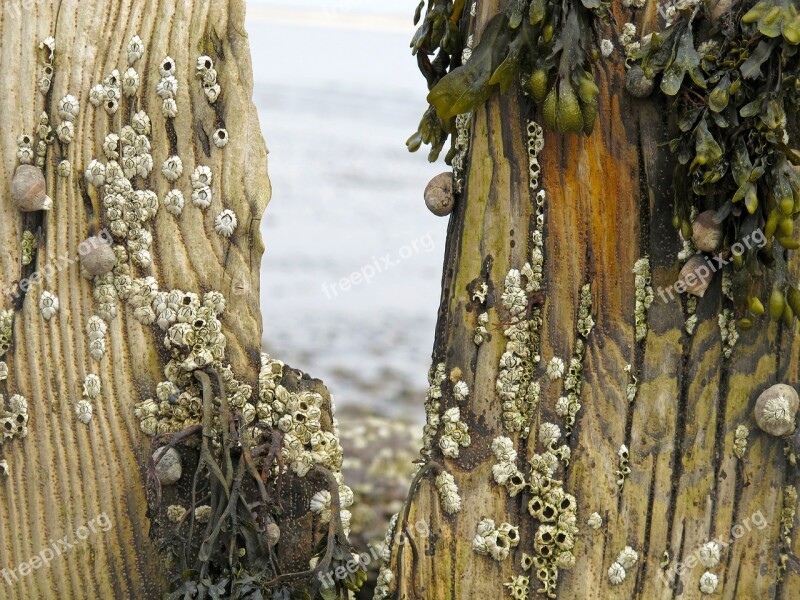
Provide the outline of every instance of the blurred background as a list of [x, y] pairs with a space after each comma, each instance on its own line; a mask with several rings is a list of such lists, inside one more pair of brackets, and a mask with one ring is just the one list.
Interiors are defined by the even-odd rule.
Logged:
[[325, 381], [335, 397], [339, 411], [372, 413], [421, 422], [438, 303], [447, 219], [435, 217], [425, 207], [422, 194], [427, 181], [446, 166], [428, 164], [425, 153], [408, 154], [404, 142], [415, 130], [425, 107], [425, 83], [409, 50], [415, 0], [248, 0], [248, 31], [252, 48], [256, 102], [268, 149], [273, 195], [262, 226], [266, 247], [262, 273], [262, 305], [265, 322], [265, 348], [272, 355]]

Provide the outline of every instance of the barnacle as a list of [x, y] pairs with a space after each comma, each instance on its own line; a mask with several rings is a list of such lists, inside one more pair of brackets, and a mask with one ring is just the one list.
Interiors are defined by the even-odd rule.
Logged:
[[204, 210], [208, 208], [212, 201], [212, 193], [210, 187], [200, 187], [202, 188], [197, 188], [192, 191], [192, 204]]
[[162, 168], [162, 175], [170, 182], [174, 182], [180, 177], [183, 171], [183, 167], [182, 162], [179, 156], [171, 156], [164, 161]]
[[58, 136], [60, 141], [64, 144], [69, 144], [73, 140], [75, 133], [75, 127], [73, 122], [69, 121], [63, 121], [56, 127], [56, 132]]
[[718, 577], [714, 574], [709, 571], [706, 571], [701, 575], [699, 584], [699, 588], [702, 593], [707, 594], [712, 594], [716, 591], [718, 584]]
[[105, 184], [106, 167], [96, 159], [92, 159], [89, 164], [85, 172], [85, 177], [88, 183], [96, 187], [99, 187]]
[[174, 118], [177, 116], [178, 110], [177, 104], [174, 98], [169, 97], [162, 100], [162, 113], [164, 117], [169, 118]]
[[625, 580], [626, 576], [626, 570], [618, 562], [614, 562], [608, 570], [608, 576], [609, 580], [612, 585], [619, 585]]
[[43, 291], [40, 297], [39, 307], [43, 317], [45, 320], [49, 320], [59, 311], [59, 299], [48, 291]]
[[185, 202], [183, 194], [180, 190], [174, 189], [166, 193], [163, 201], [166, 210], [171, 214], [176, 216], [180, 215], [184, 207]]
[[185, 508], [179, 505], [171, 505], [167, 507], [166, 515], [169, 521], [173, 523], [178, 523], [182, 521], [187, 512]]
[[622, 566], [626, 571], [632, 570], [638, 560], [638, 553], [629, 546], [626, 546], [618, 555], [616, 562]]
[[442, 471], [437, 477], [435, 482], [440, 498], [443, 510], [448, 514], [454, 514], [460, 511], [461, 507], [461, 497], [460, 499], [458, 488], [452, 475], [446, 471]]
[[138, 35], [134, 35], [129, 42], [127, 48], [127, 56], [128, 64], [131, 65], [138, 61], [144, 55], [144, 45], [141, 39]]
[[647, 322], [647, 311], [650, 307], [654, 299], [654, 292], [651, 286], [651, 274], [649, 257], [644, 257], [637, 260], [634, 266], [633, 272], [635, 276], [635, 333], [636, 339], [639, 343], [646, 338], [648, 329]]
[[66, 178], [70, 176], [72, 172], [72, 167], [70, 161], [66, 160], [61, 160], [57, 166], [57, 172], [60, 177]]
[[749, 433], [749, 429], [743, 425], [738, 425], [735, 431], [734, 437], [733, 450], [734, 453], [740, 460], [743, 459], [747, 448], [747, 440]]
[[519, 534], [518, 527], [513, 526], [508, 523], [502, 523], [498, 528], [493, 519], [483, 518], [478, 525], [476, 534], [472, 543], [472, 549], [478, 554], [487, 555], [498, 561], [505, 560], [508, 556], [511, 548], [516, 547], [519, 542]]
[[81, 423], [85, 424], [89, 424], [92, 418], [93, 414], [93, 409], [90, 403], [87, 400], [83, 399], [76, 403], [75, 410], [77, 418]]
[[624, 484], [624, 482], [628, 474], [630, 474], [631, 470], [629, 466], [629, 451], [626, 445], [622, 444], [620, 447], [618, 454], [619, 466], [616, 472], [617, 478], [617, 485], [621, 488]]
[[159, 72], [162, 78], [165, 78], [170, 76], [174, 76], [176, 72], [176, 67], [175, 62], [170, 56], [166, 56], [161, 62], [159, 66]]
[[212, 140], [216, 147], [221, 148], [226, 146], [228, 142], [228, 134], [226, 129], [219, 128], [215, 131], [212, 136]]
[[564, 361], [560, 357], [554, 356], [549, 362], [547, 366], [547, 375], [550, 380], [555, 380], [559, 379], [564, 375], [565, 369]]
[[699, 559], [703, 566], [710, 569], [715, 567], [719, 564], [721, 557], [721, 545], [715, 541], [711, 541], [702, 545], [699, 549]]
[[211, 507], [208, 505], [204, 505], [196, 508], [195, 511], [195, 518], [197, 522], [203, 524], [208, 523], [211, 517]]
[[598, 512], [594, 512], [587, 518], [587, 525], [591, 528], [595, 530], [599, 529], [602, 525], [603, 521], [601, 516]]
[[162, 100], [173, 99], [177, 92], [178, 82], [173, 75], [163, 76], [157, 85], [156, 89], [157, 93], [162, 99]]
[[465, 447], [469, 446], [471, 442], [466, 422], [460, 420], [460, 410], [457, 406], [449, 409], [442, 415], [441, 420], [444, 426], [442, 435], [440, 436], [439, 446], [445, 456], [456, 459], [459, 455], [459, 447]]
[[58, 104], [58, 113], [61, 119], [68, 121], [72, 121], [77, 117], [79, 110], [79, 102], [73, 95], [67, 95], [61, 99]]
[[99, 396], [101, 389], [101, 382], [99, 377], [95, 374], [90, 374], [86, 376], [83, 387], [83, 395], [89, 399], [95, 399]]
[[236, 215], [231, 209], [225, 209], [215, 218], [215, 231], [220, 235], [226, 237], [230, 237], [236, 229], [238, 222]]
[[520, 575], [513, 576], [509, 582], [504, 583], [504, 586], [514, 600], [527, 600], [529, 593], [529, 584], [530, 580], [529, 577]]
[[197, 58], [196, 67], [197, 71], [202, 72], [209, 70], [214, 68], [214, 63], [212, 58], [206, 55], [202, 55]]
[[94, 107], [98, 107], [102, 104], [105, 99], [105, 87], [101, 84], [97, 84], [92, 87], [89, 93], [89, 101]]
[[0, 361], [0, 381], [4, 381], [8, 379], [9, 371], [7, 363], [3, 361]]
[[121, 86], [124, 96], [129, 97], [135, 96], [138, 91], [140, 83], [140, 78], [138, 72], [131, 67], [127, 69], [122, 78], [122, 84]]
[[192, 187], [197, 190], [211, 186], [212, 182], [212, 173], [210, 167], [203, 165], [199, 165], [194, 171], [190, 177]]
[[33, 260], [34, 255], [38, 245], [36, 238], [32, 232], [26, 229], [23, 233], [21, 247], [21, 259], [22, 265], [29, 265]]
[[215, 103], [221, 93], [221, 89], [220, 85], [216, 83], [212, 85], [204, 85], [203, 89], [207, 100], [211, 104]]

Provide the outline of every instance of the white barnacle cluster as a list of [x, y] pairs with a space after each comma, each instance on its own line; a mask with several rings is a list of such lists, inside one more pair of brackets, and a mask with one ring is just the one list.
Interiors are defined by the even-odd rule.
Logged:
[[422, 456], [428, 458], [432, 455], [433, 442], [438, 432], [441, 421], [441, 417], [440, 413], [441, 407], [442, 390], [441, 387], [447, 377], [446, 372], [446, 368], [444, 363], [439, 363], [434, 366], [432, 366], [428, 376], [429, 386], [426, 396], [425, 403], [426, 423], [423, 429], [423, 447], [421, 451]]
[[[558, 399], [555, 409], [557, 414], [565, 419], [565, 428], [568, 433], [572, 431], [578, 413], [581, 407], [580, 400], [583, 383], [583, 361], [586, 347], [585, 342], [594, 327], [594, 320], [591, 313], [592, 304], [591, 285], [587, 283], [581, 289], [579, 295], [577, 326], [578, 337], [576, 337], [574, 353], [570, 361], [569, 367], [564, 376], [565, 366], [561, 358], [555, 357], [548, 363], [547, 372], [552, 380], [564, 377], [564, 395]], [[562, 457], [568, 464], [569, 456]]]
[[40, 296], [39, 304], [39, 308], [43, 318], [48, 321], [58, 313], [60, 306], [59, 299], [49, 291], [43, 291]]
[[505, 351], [501, 356], [496, 384], [496, 389], [503, 403], [503, 419], [506, 429], [510, 432], [522, 432], [523, 437], [527, 437], [529, 431], [531, 417], [537, 406], [540, 394], [540, 386], [533, 376], [533, 363], [539, 362], [539, 333], [542, 324], [539, 306], [534, 308], [531, 319], [524, 318], [528, 303], [527, 292], [521, 288], [521, 272], [515, 269], [511, 269], [505, 279], [501, 302], [511, 316], [512, 324], [503, 332], [507, 339]]
[[394, 575], [387, 565], [382, 565], [379, 572], [373, 597], [374, 600], [380, 600], [389, 598], [392, 592], [395, 577]]
[[22, 439], [27, 437], [28, 431], [27, 427], [28, 421], [28, 402], [22, 395], [16, 394], [9, 398], [7, 406], [4, 401], [2, 395], [0, 395], [0, 432], [2, 432], [3, 440], [9, 440], [14, 438], [18, 438]]
[[483, 312], [478, 315], [478, 325], [475, 330], [474, 335], [474, 342], [478, 347], [482, 344], [488, 336], [488, 330], [486, 326], [489, 321], [489, 316], [487, 312]]
[[790, 549], [792, 541], [792, 533], [794, 526], [798, 502], [798, 493], [796, 487], [792, 485], [785, 485], [783, 492], [783, 507], [781, 513], [781, 531], [783, 538], [784, 546]]
[[641, 342], [646, 338], [648, 330], [647, 321], [647, 311], [650, 307], [654, 299], [654, 291], [651, 285], [651, 270], [649, 257], [644, 257], [637, 260], [634, 266], [633, 271], [635, 278], [635, 333], [637, 342]]
[[[686, 300], [686, 310], [688, 315], [684, 326], [688, 335], [692, 336], [696, 328], [698, 321], [697, 309], [698, 301], [698, 297], [688, 293]], [[723, 275], [723, 291], [725, 287], [725, 275]]]
[[489, 556], [498, 562], [504, 560], [509, 556], [510, 549], [517, 546], [520, 538], [518, 527], [512, 525], [504, 522], [497, 526], [493, 519], [483, 518], [477, 527], [477, 532], [473, 539], [472, 544], [473, 551], [480, 555]]
[[[636, 52], [640, 49], [640, 42], [636, 39], [637, 37], [636, 25], [630, 22], [624, 24], [619, 37], [619, 42], [627, 56]], [[641, 2], [644, 0], [635, 0]]]
[[513, 442], [510, 438], [501, 436], [494, 439], [491, 446], [494, 456], [497, 461], [492, 467], [492, 474], [496, 483], [505, 486], [510, 496], [514, 497], [525, 488], [526, 482], [523, 474], [518, 468], [516, 464], [517, 453], [513, 446]]
[[611, 566], [608, 571], [609, 582], [613, 585], [620, 585], [626, 578], [627, 572], [633, 569], [638, 561], [638, 554], [631, 546], [626, 546], [619, 554], [616, 560]]
[[638, 392], [638, 379], [633, 373], [633, 368], [631, 364], [628, 364], [624, 369], [625, 372], [628, 373], [630, 380], [626, 388], [626, 398], [631, 405], [634, 401]]
[[[144, 269], [148, 268], [152, 262], [151, 249], [153, 237], [146, 225], [157, 213], [159, 206], [158, 196], [151, 189], [138, 189], [134, 188], [138, 178], [148, 178], [153, 169], [153, 161], [149, 136], [151, 129], [150, 119], [146, 113], [140, 111], [132, 114], [130, 124], [124, 125], [118, 133], [112, 132], [106, 135], [102, 147], [106, 163], [94, 158], [85, 169], [86, 182], [97, 188], [109, 223], [108, 230], [119, 246], [114, 248], [118, 260], [113, 273], [95, 277], [95, 291], [103, 284], [106, 301], [102, 304], [109, 304], [117, 295], [124, 300], [127, 296], [132, 278], [131, 265]], [[103, 318], [116, 316], [116, 309], [109, 309], [100, 313]]]
[[62, 144], [67, 145], [74, 139], [75, 131], [75, 126], [74, 122], [79, 112], [79, 102], [73, 95], [67, 95], [58, 102], [58, 112], [61, 119], [60, 123], [56, 128], [56, 133]]
[[93, 408], [90, 401], [95, 399], [99, 396], [101, 389], [101, 382], [99, 377], [95, 374], [88, 374], [84, 380], [82, 398], [76, 405], [75, 409], [78, 420], [84, 424], [87, 424], [91, 421], [93, 413]]
[[68, 178], [72, 173], [72, 166], [69, 160], [61, 160], [57, 166], [57, 173], [60, 177], [64, 178]]
[[[344, 484], [344, 478], [342, 472], [335, 472], [334, 476], [338, 484], [340, 513], [340, 517], [345, 533], [349, 535], [349, 526], [352, 516], [349, 510], [345, 510], [352, 505], [354, 500], [354, 494], [350, 487]], [[318, 492], [312, 496], [310, 503], [310, 510], [319, 517], [321, 525], [329, 523], [332, 516], [331, 507], [331, 503], [332, 497], [330, 491], [326, 489]]]
[[736, 327], [736, 319], [734, 311], [726, 308], [718, 316], [718, 323], [720, 331], [722, 344], [722, 353], [724, 358], [728, 359], [732, 356], [733, 350], [739, 338], [739, 334]]
[[529, 163], [529, 185], [532, 190], [538, 190], [539, 186], [539, 178], [541, 174], [541, 168], [538, 157], [544, 146], [544, 135], [542, 127], [535, 121], [529, 120], [527, 124], [527, 147]]
[[0, 310], [0, 357], [4, 357], [10, 347], [13, 334], [14, 311], [12, 309]]
[[[202, 423], [203, 407], [202, 390], [196, 380], [173, 359], [167, 363], [164, 372], [167, 379], [157, 384], [155, 398], [149, 398], [135, 405], [134, 414], [139, 421], [142, 432], [149, 436], [175, 432]], [[255, 419], [255, 409], [249, 402], [252, 395], [252, 387], [236, 380], [231, 366], [218, 362], [214, 364], [224, 382], [228, 403], [230, 408], [241, 412], [245, 425], [251, 425]], [[219, 409], [223, 400], [218, 396], [213, 396], [213, 408]], [[218, 423], [215, 419], [214, 427], [218, 427]], [[249, 429], [244, 433], [250, 437]]]
[[303, 477], [316, 465], [320, 465], [330, 470], [335, 474], [340, 472], [344, 453], [339, 442], [336, 420], [333, 420], [332, 431], [324, 431], [321, 420], [324, 399], [319, 393], [309, 390], [301, 390], [291, 392], [281, 384], [284, 372], [284, 365], [281, 361], [272, 359], [267, 354], [262, 354], [259, 378], [259, 401], [255, 406], [255, 415], [260, 422], [284, 432], [282, 454], [284, 461], [298, 476]]
[[20, 164], [32, 164], [35, 156], [33, 146], [33, 140], [31, 136], [23, 133], [17, 137], [17, 159]]
[[[472, 118], [472, 113], [467, 113], [456, 116], [456, 134], [454, 144], [454, 149], [455, 153], [451, 162], [453, 169], [453, 191], [457, 194], [461, 194], [464, 188], [465, 178], [466, 162], [469, 152]], [[463, 52], [467, 53], [467, 47]]]
[[214, 104], [217, 100], [221, 92], [221, 88], [218, 82], [218, 74], [214, 66], [214, 61], [208, 56], [204, 55], [197, 58], [196, 67], [196, 76], [200, 81], [205, 96], [209, 104]]
[[469, 447], [471, 440], [468, 431], [468, 426], [466, 422], [460, 420], [460, 409], [457, 407], [453, 407], [444, 412], [441, 418], [443, 429], [439, 442], [439, 446], [444, 456], [451, 458], [458, 458], [460, 451], [460, 447]]
[[133, 97], [138, 93], [140, 84], [140, 77], [137, 71], [133, 67], [129, 67], [122, 76], [122, 81], [121, 86], [124, 97]]
[[626, 477], [631, 471], [629, 464], [629, 450], [625, 444], [620, 446], [618, 453], [618, 468], [616, 472], [617, 478], [616, 484], [621, 488], [623, 487]]
[[106, 346], [105, 335], [107, 331], [107, 326], [104, 320], [97, 315], [93, 315], [89, 319], [86, 326], [86, 332], [89, 344], [89, 353], [94, 360], [99, 362], [105, 354]]
[[192, 203], [196, 206], [203, 210], [207, 209], [210, 205], [212, 200], [212, 193], [211, 189], [212, 179], [212, 174], [211, 170], [208, 166], [202, 165], [197, 167], [190, 177], [192, 189]]
[[461, 500], [458, 488], [452, 475], [446, 471], [442, 471], [437, 477], [435, 481], [435, 485], [437, 489], [444, 512], [451, 515], [460, 511], [461, 507]]
[[744, 425], [738, 425], [735, 431], [733, 446], [733, 452], [736, 457], [741, 460], [743, 459], [747, 448], [747, 440], [749, 433], [749, 429]]
[[182, 521], [186, 515], [187, 511], [183, 506], [177, 505], [171, 505], [167, 507], [166, 515], [169, 521], [173, 523], [178, 523]]
[[175, 62], [169, 55], [160, 62], [159, 71], [161, 78], [156, 87], [156, 92], [162, 101], [162, 113], [166, 118], [171, 119], [177, 117], [177, 103], [175, 99], [178, 89], [178, 81], [175, 76], [176, 68]]
[[[531, 231], [531, 244], [532, 248], [530, 262], [523, 267], [522, 272], [527, 279], [526, 292], [530, 293], [540, 291], [542, 287], [543, 275], [544, 251], [544, 243], [543, 239], [544, 231], [544, 210], [547, 193], [543, 189], [539, 189], [536, 194], [534, 201], [535, 209], [534, 213], [535, 219], [535, 224]], [[541, 310], [536, 306], [535, 311]]]
[[54, 66], [53, 66], [56, 47], [55, 39], [51, 36], [49, 36], [39, 44], [40, 56], [40, 75], [37, 82], [37, 86], [42, 95], [46, 95], [49, 92], [54, 74]]
[[[534, 538], [534, 555], [532, 563], [537, 580], [541, 583], [543, 592], [553, 598], [559, 570], [573, 568], [576, 559], [573, 550], [576, 536], [579, 531], [577, 524], [577, 502], [574, 496], [565, 492], [563, 488], [563, 482], [554, 478], [561, 452], [549, 449], [542, 454], [535, 454], [531, 460], [531, 470], [529, 486], [532, 497], [528, 504], [528, 513], [537, 520], [538, 525]], [[550, 424], [544, 431], [540, 430], [540, 435], [551, 449], [560, 435], [556, 426]]]
[[517, 600], [527, 600], [529, 593], [530, 579], [528, 576], [518, 575], [513, 575], [508, 582], [504, 583], [504, 587], [507, 589], [512, 599]]
[[230, 209], [224, 209], [215, 219], [215, 231], [222, 236], [228, 238], [233, 234], [238, 225], [238, 220], [234, 211]]
[[23, 266], [30, 265], [32, 261], [38, 244], [36, 238], [32, 232], [28, 230], [24, 230], [21, 246], [21, 261]]

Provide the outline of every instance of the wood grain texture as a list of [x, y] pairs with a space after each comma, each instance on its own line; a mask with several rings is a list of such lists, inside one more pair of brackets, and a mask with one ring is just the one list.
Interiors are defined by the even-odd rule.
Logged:
[[[89, 161], [99, 155], [105, 134], [120, 128], [128, 112], [122, 109], [111, 118], [88, 102], [89, 89], [114, 69], [127, 69], [125, 47], [135, 33], [143, 39], [146, 53], [136, 67], [141, 76], [141, 106], [153, 120], [152, 148], [155, 165], [150, 184], [162, 199], [169, 186], [159, 172], [170, 146], [156, 90], [159, 62], [168, 54], [178, 63], [178, 116], [174, 124], [185, 173], [176, 184], [190, 197], [188, 176], [197, 164], [209, 165], [214, 173], [214, 202], [205, 213], [190, 204], [177, 219], [162, 208], [152, 223], [154, 263], [150, 272], [163, 288], [222, 292], [229, 302], [222, 326], [228, 340], [228, 358], [241, 378], [255, 386], [263, 331], [259, 304], [260, 220], [270, 196], [265, 147], [252, 98], [253, 82], [248, 40], [244, 30], [244, 0], [206, 2], [187, 0], [63, 0], [47, 1], [7, 0], [0, 9], [0, 62], [6, 66], [0, 106], [0, 175], [4, 192], [0, 204], [0, 274], [4, 288], [21, 277], [20, 243], [24, 229], [36, 223], [36, 217], [19, 215], [7, 195], [16, 164], [16, 137], [23, 132], [32, 133], [41, 110], [56, 116], [56, 101], [70, 93], [81, 101], [75, 139], [64, 151], [74, 168], [67, 180], [54, 174], [60, 151], [57, 144], [49, 151], [45, 178], [56, 207], [41, 220], [41, 241], [34, 268], [42, 270], [52, 258], [75, 259], [79, 243], [88, 236], [91, 213], [81, 194], [82, 173]], [[0, 578], [0, 596], [11, 599], [157, 598], [164, 589], [164, 573], [149, 541], [142, 466], [149, 443], [140, 432], [132, 406], [152, 394], [156, 383], [164, 378], [161, 337], [135, 321], [121, 303], [119, 316], [109, 326], [106, 357], [98, 364], [90, 358], [84, 329], [95, 308], [91, 283], [82, 278], [77, 265], [64, 266], [44, 287], [60, 298], [61, 310], [51, 322], [43, 321], [37, 304], [41, 287], [33, 287], [16, 314], [13, 346], [6, 358], [11, 375], [1, 388], [5, 395], [21, 393], [30, 401], [29, 437], [4, 444], [1, 453], [9, 462], [10, 476], [0, 483], [0, 568], [13, 569], [67, 534], [74, 542], [77, 528], [103, 513], [114, 523], [108, 532], [100, 531], [40, 569], [10, 584]], [[214, 113], [194, 75], [196, 57], [208, 53], [215, 61], [223, 91]], [[39, 71], [36, 47], [49, 34], [56, 38], [55, 78], [47, 102], [35, 87]], [[103, 394], [94, 404], [94, 419], [88, 427], [77, 422], [74, 412], [85, 374], [95, 372], [102, 378]], [[235, 210], [240, 224], [230, 241], [214, 233], [214, 217], [225, 207]], [[209, 143], [211, 133], [224, 122], [231, 142], [222, 150]]]
[[[545, 227], [545, 299], [541, 365], [535, 370], [543, 390], [536, 420], [563, 423], [553, 410], [563, 386], [544, 377], [544, 364], [553, 356], [571, 358], [575, 344], [578, 294], [583, 283], [591, 282], [596, 325], [587, 342], [581, 409], [571, 440], [572, 461], [565, 475], [565, 490], [577, 496], [580, 536], [576, 543], [577, 565], [559, 576], [559, 599], [700, 599], [699, 580], [705, 569], [697, 563], [679, 576], [665, 575], [659, 565], [668, 552], [671, 566], [686, 560], [706, 541], [724, 539], [721, 565], [711, 570], [720, 578], [716, 597], [732, 600], [743, 598], [796, 599], [800, 576], [790, 569], [779, 584], [780, 522], [784, 486], [794, 481], [780, 442], [758, 431], [751, 410], [759, 393], [778, 381], [798, 386], [800, 343], [796, 331], [763, 321], [741, 337], [730, 360], [723, 359], [717, 316], [722, 307], [720, 276], [698, 306], [699, 324], [693, 337], [684, 333], [685, 310], [680, 300], [663, 303], [658, 295], [648, 314], [649, 333], [644, 343], [635, 342], [633, 263], [642, 256], [651, 257], [654, 288], [671, 286], [677, 280], [679, 240], [672, 226], [672, 162], [666, 147], [669, 111], [655, 100], [639, 101], [624, 93], [624, 67], [619, 56], [599, 65], [601, 107], [593, 135], [587, 138], [546, 134], [540, 181], [548, 193]], [[398, 568], [397, 555], [404, 551], [403, 572], [397, 573], [397, 597], [451, 600], [506, 597], [503, 583], [519, 573], [522, 552], [532, 553], [535, 523], [526, 510], [529, 493], [512, 498], [492, 481], [490, 440], [506, 433], [495, 383], [505, 342], [501, 310], [489, 310], [491, 338], [477, 348], [471, 338], [478, 319], [466, 286], [480, 275], [484, 259], [492, 257], [490, 281], [498, 305], [506, 273], [528, 261], [532, 199], [528, 187], [526, 138], [527, 100], [512, 92], [494, 96], [475, 113], [466, 189], [450, 220], [433, 362], [460, 369], [471, 391], [461, 417], [469, 422], [472, 444], [453, 460], [434, 454], [454, 476], [463, 500], [462, 511], [452, 517], [443, 514], [433, 481], [425, 481], [412, 503], [410, 522], [428, 520], [432, 532], [414, 561], [410, 548], [394, 546], [392, 569]], [[471, 541], [482, 516], [519, 525], [523, 540], [501, 563], [471, 551]], [[640, 561], [621, 586], [611, 586], [606, 572], [626, 544], [639, 551]], [[632, 471], [621, 490], [615, 482], [620, 444], [630, 447]], [[750, 428], [749, 446], [743, 462], [733, 455], [734, 430], [742, 423]], [[529, 473], [528, 460], [537, 449], [533, 433], [527, 442], [514, 435], [522, 472]], [[627, 363], [639, 371], [639, 392], [633, 405], [626, 399]], [[504, 2], [497, 0], [478, 4], [478, 31]], [[651, 0], [638, 15], [639, 22], [653, 22], [658, 4]], [[594, 510], [603, 515], [603, 528], [593, 532], [584, 522]], [[634, 20], [634, 15], [613, 3], [618, 23]], [[460, 404], [446, 391], [442, 411]], [[800, 537], [796, 529], [791, 541], [796, 555]], [[531, 598], [538, 584], [531, 574]]]

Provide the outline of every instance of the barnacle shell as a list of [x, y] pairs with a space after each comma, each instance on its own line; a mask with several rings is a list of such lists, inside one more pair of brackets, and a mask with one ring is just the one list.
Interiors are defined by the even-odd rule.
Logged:
[[11, 195], [16, 207], [23, 212], [33, 212], [41, 210], [51, 210], [53, 202], [46, 194], [46, 183], [42, 171], [36, 167], [31, 165], [21, 165], [16, 169], [11, 186]]
[[182, 474], [182, 464], [180, 455], [175, 448], [159, 448], [152, 454], [155, 465], [155, 469], [156, 475], [162, 485], [171, 485], [177, 482], [180, 478]]
[[101, 387], [101, 382], [99, 377], [95, 374], [90, 374], [86, 376], [84, 383], [83, 390], [83, 395], [90, 399], [94, 399], [98, 397], [100, 393]]
[[176, 216], [180, 215], [184, 207], [185, 201], [182, 191], [175, 189], [168, 191], [164, 198], [164, 206], [169, 213]]
[[48, 320], [54, 316], [59, 310], [59, 302], [58, 298], [47, 291], [43, 291], [40, 297], [39, 307], [44, 319]]
[[159, 67], [159, 72], [162, 77], [166, 77], [174, 75], [176, 71], [176, 67], [175, 62], [170, 56], [166, 56], [162, 61]]
[[206, 523], [210, 520], [211, 516], [211, 508], [208, 504], [195, 508], [195, 518], [197, 522], [202, 524]]
[[134, 35], [129, 42], [127, 48], [127, 56], [128, 64], [131, 65], [140, 59], [144, 53], [144, 46], [142, 40], [138, 35]]
[[169, 505], [166, 512], [167, 516], [170, 522], [177, 523], [183, 519], [187, 512], [185, 508], [179, 505]]
[[214, 64], [213, 59], [206, 55], [202, 55], [197, 58], [197, 62], [196, 67], [198, 71], [205, 71], [213, 68]]
[[797, 392], [793, 387], [783, 384], [776, 384], [764, 391], [757, 399], [754, 410], [755, 419], [759, 427], [768, 434], [775, 436], [784, 436], [792, 433], [795, 429], [795, 420], [800, 402]]
[[612, 585], [619, 585], [625, 580], [626, 576], [626, 572], [624, 568], [618, 563], [614, 562], [608, 570], [608, 574], [609, 580]]
[[455, 202], [455, 197], [453, 189], [453, 176], [451, 172], [444, 172], [434, 177], [428, 184], [424, 192], [424, 197], [427, 208], [436, 216], [446, 216], [452, 212]]
[[226, 129], [220, 128], [215, 131], [212, 136], [212, 140], [216, 147], [221, 148], [225, 147], [228, 142], [228, 134]]
[[162, 167], [162, 173], [168, 181], [173, 182], [177, 180], [181, 175], [183, 171], [183, 167], [182, 162], [179, 156], [170, 156], [164, 163]]
[[714, 574], [708, 571], [703, 573], [700, 579], [699, 588], [702, 593], [707, 594], [712, 594], [715, 592], [718, 585], [718, 577]]
[[103, 275], [110, 272], [116, 265], [116, 255], [108, 240], [99, 236], [92, 236], [83, 242], [80, 247], [83, 249], [84, 245], [90, 249], [80, 255], [81, 266], [90, 274], [94, 276]]
[[220, 235], [226, 237], [230, 237], [235, 230], [238, 224], [237, 218], [234, 212], [229, 209], [225, 209], [215, 218], [215, 231]]
[[84, 424], [87, 424], [91, 421], [93, 413], [93, 409], [91, 405], [86, 399], [80, 401], [76, 404], [75, 409], [76, 415], [79, 421]]
[[79, 102], [73, 95], [67, 95], [61, 99], [58, 105], [58, 109], [59, 115], [63, 120], [70, 121], [77, 117], [79, 110]]

